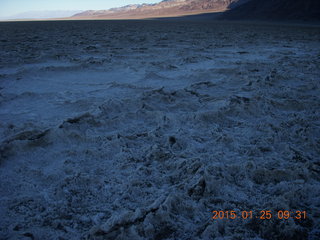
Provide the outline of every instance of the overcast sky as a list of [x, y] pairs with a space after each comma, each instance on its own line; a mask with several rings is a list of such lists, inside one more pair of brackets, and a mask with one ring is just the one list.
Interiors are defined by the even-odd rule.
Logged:
[[152, 3], [160, 2], [162, 0], [0, 0], [0, 18], [4, 18], [12, 16], [20, 13], [32, 11], [62, 10], [99, 10], [108, 9], [114, 7], [118, 7], [131, 4]]

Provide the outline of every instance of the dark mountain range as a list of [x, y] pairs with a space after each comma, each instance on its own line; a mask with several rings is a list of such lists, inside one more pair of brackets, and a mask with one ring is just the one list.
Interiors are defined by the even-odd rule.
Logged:
[[184, 16], [184, 18], [201, 19], [216, 19], [218, 18], [236, 20], [251, 20], [255, 19], [262, 20], [320, 20], [320, 0], [164, 0], [159, 3], [153, 4], [144, 4], [128, 5], [123, 7], [106, 10], [93, 11], [93, 10], [81, 12], [71, 17], [71, 19], [134, 19], [178, 17]]
[[271, 20], [320, 20], [320, 0], [251, 0], [246, 3], [225, 12], [222, 16], [222, 18], [227, 19], [248, 19]]

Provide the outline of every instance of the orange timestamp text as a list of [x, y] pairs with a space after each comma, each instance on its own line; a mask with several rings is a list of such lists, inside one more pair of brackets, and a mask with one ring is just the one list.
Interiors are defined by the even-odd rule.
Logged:
[[213, 216], [212, 217], [213, 220], [224, 219], [232, 219], [230, 220], [239, 219], [251, 219], [255, 218], [263, 220], [269, 220], [273, 218], [286, 220], [292, 218], [290, 219], [295, 219], [302, 220], [307, 218], [307, 212], [305, 211], [293, 210], [295, 211], [286, 210], [270, 211], [272, 210], [251, 211], [237, 211], [229, 210], [223, 211], [219, 210], [216, 210], [212, 211]]

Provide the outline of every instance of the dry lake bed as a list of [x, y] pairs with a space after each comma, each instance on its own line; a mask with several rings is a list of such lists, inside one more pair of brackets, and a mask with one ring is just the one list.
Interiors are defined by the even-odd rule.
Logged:
[[[0, 239], [147, 239], [166, 240], [235, 239], [299, 239], [317, 240], [320, 236], [320, 26], [266, 23], [232, 22], [134, 21], [50, 21], [44, 22], [0, 22]], [[280, 211], [289, 211], [290, 215], [286, 220]], [[247, 218], [241, 214], [252, 211]], [[222, 211], [217, 217], [214, 211]]]

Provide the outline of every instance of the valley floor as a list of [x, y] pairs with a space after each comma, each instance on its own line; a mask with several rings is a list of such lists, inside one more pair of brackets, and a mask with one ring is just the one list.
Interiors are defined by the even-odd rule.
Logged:
[[[58, 22], [28, 22], [0, 23], [0, 230], [0, 239], [311, 239], [319, 239], [320, 185], [320, 28], [316, 26], [303, 26], [251, 23], [221, 22], [119, 21], [64, 21]], [[262, 210], [270, 210], [273, 214], [272, 219], [212, 219], [214, 210], [254, 211], [255, 217]], [[276, 217], [277, 210], [306, 211], [308, 218], [281, 220]]]

